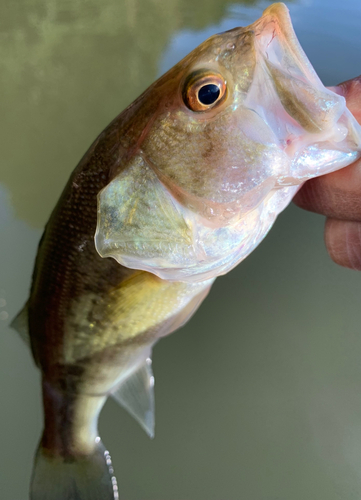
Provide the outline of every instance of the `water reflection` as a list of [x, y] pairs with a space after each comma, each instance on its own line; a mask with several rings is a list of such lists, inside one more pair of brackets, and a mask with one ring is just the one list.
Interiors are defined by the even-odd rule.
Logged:
[[[218, 22], [232, 2], [211, 0], [206, 3], [183, 0], [156, 1], [121, 0], [74, 2], [40, 0], [31, 2], [19, 2], [11, 10], [4, 3], [0, 15], [2, 22], [2, 42], [0, 46], [1, 94], [1, 114], [9, 119], [2, 120], [1, 135], [4, 140], [3, 165], [0, 178], [11, 190], [17, 215], [31, 224], [42, 227], [71, 170], [102, 128], [152, 82], [159, 72], [159, 61], [166, 46], [174, 33], [185, 28], [201, 29], [208, 25]], [[34, 203], [34, 199], [41, 199], [41, 203]]]
[[[219, 280], [203, 308], [182, 333], [163, 340], [154, 352], [157, 383], [157, 439], [150, 443], [124, 413], [110, 402], [101, 419], [101, 435], [112, 450], [121, 492], [128, 499], [247, 499], [254, 500], [274, 498], [328, 500], [359, 498], [361, 450], [359, 306], [360, 280], [357, 274], [337, 268], [328, 261], [322, 241], [322, 219], [292, 209], [284, 215], [259, 250], [228, 276]], [[0, 497], [26, 500], [33, 454], [41, 427], [38, 375], [25, 347], [11, 331], [3, 328], [26, 298], [36, 247], [42, 228], [69, 175], [76, 163], [102, 128], [160, 74], [211, 34], [254, 21], [269, 2], [250, 2], [175, 0], [107, 0], [103, 1], [25, 0], [0, 5], [0, 130], [2, 141], [0, 176], [0, 325], [2, 329], [0, 354], [3, 444], [0, 456]], [[350, 78], [361, 71], [359, 56], [361, 11], [359, 1], [303, 0], [290, 5], [295, 28], [305, 50], [326, 85]]]

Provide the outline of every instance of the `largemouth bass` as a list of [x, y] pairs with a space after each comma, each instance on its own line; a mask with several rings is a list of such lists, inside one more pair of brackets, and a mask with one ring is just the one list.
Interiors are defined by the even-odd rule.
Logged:
[[110, 458], [98, 435], [97, 424], [99, 414], [107, 398], [112, 395], [136, 418], [150, 435], [154, 434], [154, 380], [151, 369], [151, 350], [156, 341], [178, 328], [191, 317], [206, 296], [216, 277], [229, 271], [250, 253], [264, 238], [279, 213], [285, 208], [305, 180], [349, 165], [360, 155], [361, 129], [346, 107], [345, 100], [323, 86], [298, 43], [286, 7], [282, 4], [275, 4], [266, 9], [262, 17], [250, 26], [215, 35], [203, 43], [161, 78], [112, 122], [96, 140], [74, 171], [45, 229], [38, 251], [29, 301], [13, 324], [30, 343], [34, 359], [43, 376], [44, 429], [36, 456], [31, 489], [31, 500], [48, 499], [110, 500], [120, 497]]

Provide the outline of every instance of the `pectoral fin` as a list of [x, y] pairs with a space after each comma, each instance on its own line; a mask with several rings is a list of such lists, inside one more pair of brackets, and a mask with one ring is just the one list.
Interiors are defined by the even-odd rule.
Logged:
[[26, 303], [22, 309], [12, 321], [10, 325], [20, 336], [25, 343], [29, 346], [30, 346], [30, 339], [28, 329], [28, 303]]
[[139, 367], [136, 371], [131, 374], [112, 394], [113, 398], [133, 416], [139, 423], [150, 437], [153, 438], [154, 434], [155, 419], [154, 410], [155, 405], [154, 400], [154, 378], [151, 366], [151, 359], [147, 358]]
[[123, 266], [155, 272], [155, 268], [172, 267], [182, 257], [188, 257], [194, 253], [192, 236], [192, 232], [182, 215], [181, 208], [161, 183], [154, 172], [141, 157], [136, 157], [127, 169], [110, 182], [98, 195], [98, 219], [95, 240], [96, 249], [102, 257], [113, 257]]

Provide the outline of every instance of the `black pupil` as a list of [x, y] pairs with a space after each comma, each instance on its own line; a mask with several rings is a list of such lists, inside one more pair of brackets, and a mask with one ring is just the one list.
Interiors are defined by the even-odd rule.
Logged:
[[201, 87], [198, 92], [198, 98], [200, 103], [204, 105], [210, 105], [217, 101], [218, 98], [220, 94], [220, 90], [218, 86], [214, 84], [208, 84]]

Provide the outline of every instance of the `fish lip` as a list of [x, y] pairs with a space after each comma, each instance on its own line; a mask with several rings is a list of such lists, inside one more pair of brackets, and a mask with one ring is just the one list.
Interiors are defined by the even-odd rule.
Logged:
[[290, 54], [297, 66], [299, 66], [310, 83], [316, 84], [320, 84], [321, 82], [318, 76], [313, 68], [298, 39], [294, 30], [289, 10], [284, 3], [275, 3], [265, 9], [260, 19], [259, 19], [249, 27], [256, 31], [255, 36], [256, 38], [262, 34], [270, 23], [274, 23], [277, 37], [280, 43]]

